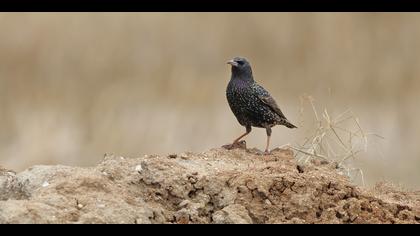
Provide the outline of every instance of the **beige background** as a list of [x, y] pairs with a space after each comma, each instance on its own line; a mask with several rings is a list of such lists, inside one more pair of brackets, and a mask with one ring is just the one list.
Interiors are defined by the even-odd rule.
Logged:
[[[360, 155], [353, 164], [363, 169], [368, 184], [381, 180], [388, 180], [410, 187], [420, 187], [419, 111], [420, 67], [420, 14], [410, 13], [215, 13], [1, 13], [0, 19], [0, 165], [19, 171], [35, 164], [91, 165], [100, 161], [105, 152], [134, 157], [145, 154], [163, 154], [186, 151], [200, 151], [226, 144], [243, 131], [230, 111], [225, 98], [225, 91], [230, 75], [226, 60], [239, 55], [247, 57], [252, 63], [255, 78], [272, 93], [288, 118], [300, 127], [297, 131], [277, 126], [273, 131], [272, 145], [299, 144], [313, 129], [312, 114], [308, 106], [302, 111], [299, 98], [306, 93], [313, 96], [320, 111], [327, 107], [331, 114], [339, 114], [350, 107], [358, 117], [364, 129], [384, 136], [385, 140], [369, 144], [369, 152]], [[249, 146], [263, 149], [265, 142], [265, 130], [255, 129], [247, 140]]]

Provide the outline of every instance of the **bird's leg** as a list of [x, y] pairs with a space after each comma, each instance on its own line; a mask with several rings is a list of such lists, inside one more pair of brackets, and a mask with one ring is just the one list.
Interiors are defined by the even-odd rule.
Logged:
[[241, 145], [238, 145], [238, 144], [240, 140], [251, 132], [251, 126], [247, 126], [246, 128], [246, 132], [236, 139], [234, 140], [232, 144], [224, 145], [223, 147], [229, 150], [235, 148], [237, 145], [237, 147], [241, 147]]
[[251, 126], [247, 126], [246, 128], [246, 132], [233, 141], [232, 145], [236, 144], [237, 143], [244, 137], [250, 133], [252, 129]]
[[272, 131], [270, 127], [266, 128], [267, 137], [267, 141], [266, 145], [265, 154], [269, 154], [270, 153], [269, 149], [270, 139]]

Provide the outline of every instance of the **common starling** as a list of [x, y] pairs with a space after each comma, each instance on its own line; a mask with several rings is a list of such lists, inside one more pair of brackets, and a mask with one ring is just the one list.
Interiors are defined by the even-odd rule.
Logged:
[[266, 128], [267, 140], [265, 153], [269, 153], [269, 149], [270, 139], [272, 131], [271, 128], [276, 125], [283, 125], [289, 128], [298, 128], [288, 121], [268, 91], [254, 81], [250, 64], [245, 58], [236, 57], [226, 63], [231, 64], [231, 78], [226, 90], [226, 94], [229, 105], [232, 111], [240, 124], [246, 128], [246, 132], [233, 141], [233, 143], [229, 146], [232, 147], [240, 141], [240, 140], [251, 132], [252, 127]]

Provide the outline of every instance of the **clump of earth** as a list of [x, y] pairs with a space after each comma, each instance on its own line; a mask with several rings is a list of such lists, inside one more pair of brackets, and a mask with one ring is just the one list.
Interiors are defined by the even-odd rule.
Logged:
[[222, 148], [216, 148], [200, 153], [188, 152], [161, 156], [157, 155], [146, 155], [132, 159], [108, 154], [99, 165], [90, 168], [55, 165], [51, 166], [42, 165], [34, 166], [20, 173], [0, 168], [0, 223], [135, 223], [139, 224], [160, 223], [245, 223], [420, 223], [420, 192], [412, 192], [400, 191], [387, 184], [379, 184], [371, 189], [358, 187], [338, 171], [335, 163], [314, 161], [304, 165], [298, 164], [290, 149], [275, 149], [268, 155], [262, 155], [259, 150], [240, 148], [229, 150]]

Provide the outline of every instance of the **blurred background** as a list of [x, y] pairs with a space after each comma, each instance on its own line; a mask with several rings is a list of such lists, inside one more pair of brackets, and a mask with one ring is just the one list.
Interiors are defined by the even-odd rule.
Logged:
[[[386, 138], [369, 144], [369, 151], [360, 155], [355, 161], [355, 166], [363, 169], [368, 185], [384, 179], [411, 188], [420, 188], [420, 149], [418, 143], [420, 136], [419, 111], [420, 87], [420, 14], [411, 13], [154, 13], [1, 13], [0, 18], [0, 166], [20, 171], [35, 164], [92, 165], [101, 161], [105, 152], [134, 158], [145, 154], [164, 154], [187, 151], [202, 151], [229, 143], [244, 131], [229, 109], [224, 91], [230, 78], [230, 68], [225, 62], [235, 56], [245, 56], [250, 60], [256, 80], [269, 90], [287, 117], [301, 128], [293, 130], [280, 126], [273, 129], [272, 148], [286, 144], [297, 145], [314, 130], [313, 113], [310, 106], [300, 104], [303, 94], [312, 95], [315, 104], [321, 111], [326, 107], [331, 114], [339, 114], [350, 107], [359, 120], [364, 130], [376, 133]], [[265, 144], [265, 129], [255, 129], [247, 139], [248, 146], [263, 149]]]

